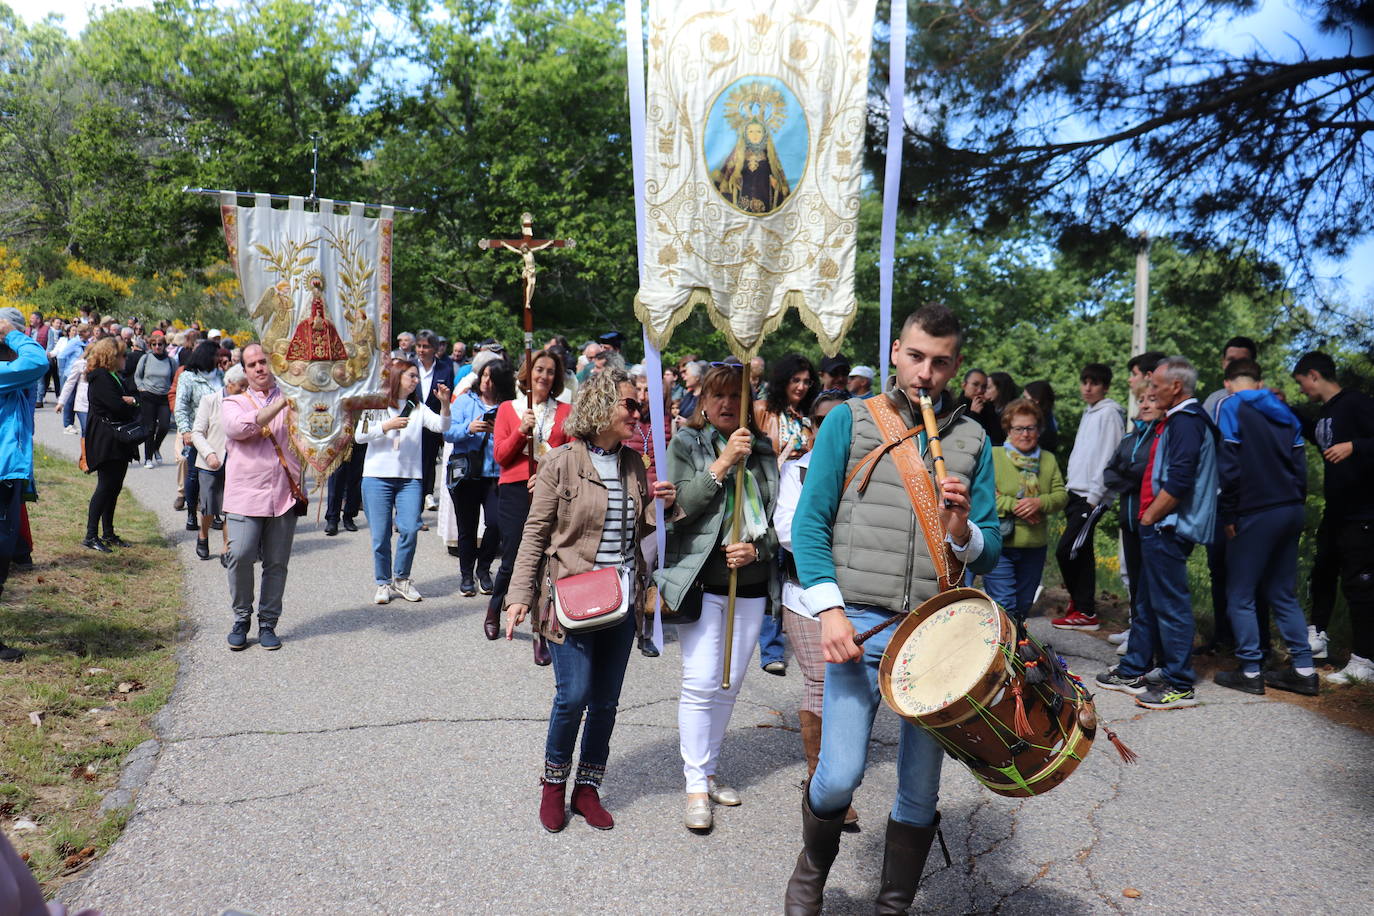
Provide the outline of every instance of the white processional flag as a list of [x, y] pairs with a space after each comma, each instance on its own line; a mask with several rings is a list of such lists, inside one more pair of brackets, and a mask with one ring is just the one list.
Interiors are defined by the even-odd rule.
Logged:
[[221, 214], [230, 257], [240, 282], [244, 300], [282, 392], [293, 403], [292, 445], [322, 479], [346, 456], [358, 411], [385, 407], [383, 370], [390, 336], [393, 207], [382, 207], [378, 218], [365, 218], [363, 204], [349, 204], [346, 213], [335, 213], [334, 201], [320, 200], [317, 213], [306, 209], [303, 197], [290, 197], [287, 209], [274, 208], [268, 194], [255, 195], [255, 206], [238, 207], [236, 194], [226, 193], [221, 198]]
[[694, 307], [703, 305], [737, 356], [750, 356], [793, 306], [828, 354], [836, 352], [855, 315], [853, 284], [875, 0], [650, 0], [649, 52], [644, 189], [646, 205], [646, 262], [635, 311], [660, 350]]

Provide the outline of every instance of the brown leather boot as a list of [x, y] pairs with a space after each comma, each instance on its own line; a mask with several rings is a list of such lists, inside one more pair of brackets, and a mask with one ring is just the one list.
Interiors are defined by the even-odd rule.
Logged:
[[[808, 776], [814, 775], [819, 759], [823, 720], [821, 716], [811, 712], [803, 710], [799, 714], [803, 744], [808, 767]], [[857, 828], [859, 816], [851, 804], [845, 815], [844, 823], [846, 828]]]
[[825, 883], [838, 850], [844, 819], [842, 815], [829, 819], [820, 818], [812, 811], [809, 801], [809, 777], [802, 789], [802, 825], [803, 849], [799, 855], [785, 892], [784, 913], [788, 916], [816, 916], [821, 913]]
[[492, 641], [496, 640], [500, 634], [501, 610], [499, 607], [493, 607], [489, 605], [486, 613], [483, 627], [485, 636], [487, 640]]
[[896, 821], [888, 817], [885, 850], [880, 889], [875, 906], [875, 912], [887, 916], [906, 913], [913, 901], [923, 874], [930, 848], [937, 834], [940, 817], [937, 811], [934, 823], [925, 827], [916, 827]]

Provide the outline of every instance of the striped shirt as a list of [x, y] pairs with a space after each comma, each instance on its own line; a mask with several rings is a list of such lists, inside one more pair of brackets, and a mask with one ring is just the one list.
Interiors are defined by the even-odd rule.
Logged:
[[596, 569], [617, 566], [627, 561], [632, 554], [628, 548], [633, 542], [633, 501], [626, 493], [619, 474], [619, 452], [601, 456], [589, 450], [589, 454], [601, 480], [607, 490], [607, 511], [594, 563]]

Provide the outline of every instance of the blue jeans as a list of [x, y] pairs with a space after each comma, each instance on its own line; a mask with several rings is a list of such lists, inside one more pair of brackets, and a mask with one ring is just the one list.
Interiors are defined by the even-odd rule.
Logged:
[[1039, 586], [1047, 554], [1047, 546], [1022, 548], [1004, 547], [995, 569], [984, 574], [983, 581], [986, 592], [1013, 617], [1019, 621], [1025, 621], [1034, 603], [1036, 590]]
[[781, 619], [771, 614], [765, 614], [762, 624], [758, 642], [760, 654], [760, 664], [761, 668], [772, 662], [785, 662], [785, 644]]
[[1226, 605], [1236, 643], [1236, 655], [1246, 672], [1257, 673], [1261, 668], [1263, 635], [1259, 629], [1256, 596], [1267, 598], [1281, 636], [1288, 645], [1294, 667], [1312, 666], [1311, 651], [1306, 632], [1306, 621], [1296, 597], [1298, 544], [1306, 520], [1302, 503], [1272, 508], [1240, 517], [1236, 524], [1236, 536], [1226, 543], [1227, 594]]
[[1187, 572], [1187, 559], [1193, 544], [1178, 537], [1173, 529], [1141, 524], [1140, 531], [1141, 562], [1140, 581], [1130, 634], [1128, 651], [1118, 666], [1118, 673], [1124, 677], [1138, 677], [1150, 670], [1154, 656], [1158, 653], [1165, 681], [1178, 688], [1191, 688], [1196, 680], [1191, 663], [1194, 624]]
[[195, 513], [199, 504], [199, 496], [200, 490], [198, 469], [196, 468], [197, 452], [193, 446], [187, 445], [182, 447], [182, 453], [185, 457], [185, 473], [183, 491], [187, 509], [189, 513]]
[[[881, 697], [877, 677], [879, 665], [895, 627], [889, 627], [862, 644], [863, 656], [858, 662], [826, 665], [822, 737], [819, 764], [809, 783], [809, 800], [813, 811], [822, 818], [837, 817], [849, 808], [855, 789], [861, 784], [867, 762], [872, 726]], [[937, 742], [918, 726], [902, 719], [897, 765], [899, 791], [891, 812], [894, 820], [913, 826], [928, 826], [935, 821], [943, 753]], [[863, 632], [891, 616], [887, 611], [870, 607], [846, 607], [846, 614], [856, 631]]]
[[557, 688], [549, 721], [545, 755], [547, 764], [563, 768], [570, 764], [585, 709], [586, 723], [583, 729], [580, 765], [604, 768], [608, 760], [610, 739], [615, 725], [618, 703], [636, 630], [635, 618], [630, 614], [624, 621], [612, 627], [585, 634], [567, 633], [564, 644], [548, 641]]
[[[422, 502], [421, 481], [417, 478], [384, 478], [365, 476], [362, 481], [363, 500], [368, 521], [374, 555], [374, 577], [377, 585], [390, 584], [394, 579], [409, 579], [416, 548]], [[395, 525], [398, 530], [394, 568], [391, 543], [393, 512]]]
[[86, 434], [88, 412], [84, 411], [75, 411], [74, 415], [79, 422], [79, 428], [81, 437], [84, 438]]

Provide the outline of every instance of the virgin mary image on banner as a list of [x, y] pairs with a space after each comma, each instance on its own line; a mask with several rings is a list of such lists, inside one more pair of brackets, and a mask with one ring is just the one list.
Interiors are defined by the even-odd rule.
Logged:
[[[768, 214], [780, 208], [791, 194], [792, 186], [788, 180], [788, 170], [779, 154], [775, 137], [786, 125], [789, 117], [788, 90], [776, 80], [753, 79], [738, 82], [727, 88], [713, 108], [708, 124], [708, 154], [721, 145], [721, 135], [726, 133], [735, 140], [728, 153], [710, 173], [713, 185], [731, 206], [750, 214]], [[801, 130], [803, 153], [798, 161], [805, 162], [805, 126]], [[798, 106], [793, 106], [798, 118], [803, 118]], [[795, 177], [800, 180], [800, 166]]]

